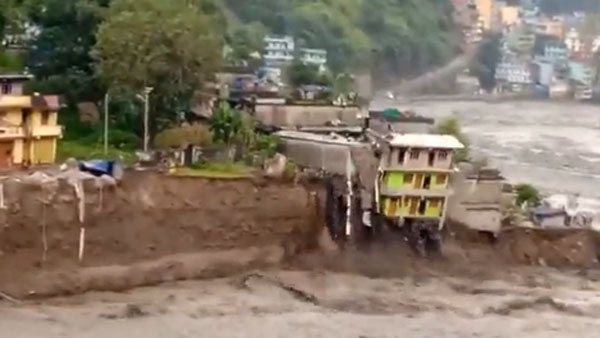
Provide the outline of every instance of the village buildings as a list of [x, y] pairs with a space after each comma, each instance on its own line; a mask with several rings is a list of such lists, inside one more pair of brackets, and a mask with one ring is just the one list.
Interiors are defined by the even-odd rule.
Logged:
[[31, 78], [27, 75], [15, 74], [0, 75], [1, 92], [0, 97], [0, 168], [6, 168], [25, 165], [47, 164], [55, 162], [57, 147], [57, 141], [62, 135], [62, 127], [58, 125], [58, 111], [60, 107], [60, 101], [58, 96], [45, 96], [37, 94], [29, 95], [23, 95], [23, 84]]

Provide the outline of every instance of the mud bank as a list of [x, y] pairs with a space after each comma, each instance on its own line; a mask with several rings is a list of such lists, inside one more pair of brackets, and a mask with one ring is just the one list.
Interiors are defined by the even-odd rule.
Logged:
[[[20, 298], [28, 294], [66, 294], [94, 289], [104, 290], [101, 276], [84, 268], [133, 265], [117, 273], [126, 276], [132, 271], [147, 271], [138, 277], [130, 276], [131, 283], [116, 277], [105, 283], [124, 283], [132, 287], [159, 282], [152, 274], [160, 277], [162, 267], [189, 261], [198, 263], [202, 258], [188, 258], [154, 262], [154, 265], [136, 269], [135, 263], [158, 260], [172, 255], [205, 252], [220, 252], [229, 259], [222, 264], [240, 269], [257, 263], [273, 263], [274, 254], [254, 253], [253, 248], [282, 248], [290, 254], [315, 245], [321, 226], [313, 194], [303, 187], [273, 182], [261, 182], [253, 180], [217, 181], [195, 178], [166, 177], [155, 173], [130, 173], [119, 186], [99, 188], [93, 184], [84, 183], [84, 219], [80, 222], [80, 202], [72, 186], [59, 180], [57, 189], [50, 194], [45, 188], [16, 182], [4, 182], [4, 208], [0, 210], [0, 290]], [[189, 277], [202, 277], [203, 266], [213, 266], [204, 270], [217, 270], [220, 260], [209, 260], [215, 264], [202, 265]], [[85, 228], [85, 248], [82, 262], [78, 259], [81, 228]], [[183, 279], [187, 272], [178, 272], [174, 278]], [[56, 287], [60, 282], [71, 287]]]

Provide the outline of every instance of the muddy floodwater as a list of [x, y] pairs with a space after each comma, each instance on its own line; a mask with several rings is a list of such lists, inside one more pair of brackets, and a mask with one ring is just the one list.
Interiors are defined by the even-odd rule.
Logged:
[[[508, 180], [514, 183], [532, 183], [548, 194], [580, 194], [580, 206], [600, 213], [600, 106], [572, 102], [516, 101], [510, 102], [454, 101], [450, 100], [434, 101], [415, 101], [399, 106], [412, 109], [419, 114], [439, 119], [452, 115], [459, 119], [464, 131], [469, 137], [473, 154], [485, 156], [491, 164], [497, 166]], [[383, 107], [394, 103], [380, 99], [376, 106]]]
[[295, 271], [272, 271], [215, 280], [167, 284], [159, 288], [144, 288], [125, 293], [92, 293], [67, 299], [55, 299], [40, 305], [30, 304], [0, 308], [0, 336], [14, 338], [45, 337], [101, 338], [110, 337], [146, 338], [173, 337], [259, 337], [263, 338], [288, 337], [314, 338], [320, 337], [379, 338], [406, 337], [541, 337], [597, 337], [600, 330], [600, 290], [597, 282], [571, 274], [558, 273], [554, 271], [507, 271], [502, 278], [488, 280], [442, 276], [431, 276], [427, 278], [374, 278], [338, 273]]

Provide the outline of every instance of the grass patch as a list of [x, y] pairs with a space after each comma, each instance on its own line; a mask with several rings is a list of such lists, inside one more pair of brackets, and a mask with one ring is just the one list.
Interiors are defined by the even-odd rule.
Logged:
[[63, 162], [71, 157], [79, 160], [100, 159], [111, 159], [113, 160], [118, 159], [127, 164], [132, 164], [136, 162], [136, 156], [134, 151], [128, 151], [111, 147], [109, 146], [107, 155], [104, 154], [104, 150], [102, 145], [94, 145], [73, 141], [61, 140], [58, 145], [57, 154], [57, 162]]
[[208, 163], [191, 167], [183, 167], [174, 169], [173, 175], [178, 176], [187, 176], [211, 178], [222, 179], [234, 179], [247, 178], [251, 176], [250, 174], [252, 169], [242, 163], [231, 163], [209, 162]]

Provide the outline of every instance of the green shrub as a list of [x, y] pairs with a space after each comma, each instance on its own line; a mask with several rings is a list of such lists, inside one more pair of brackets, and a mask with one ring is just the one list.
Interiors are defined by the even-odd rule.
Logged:
[[516, 195], [516, 202], [520, 207], [523, 203], [527, 203], [528, 206], [538, 206], [541, 201], [540, 193], [536, 188], [531, 185], [527, 184], [520, 184], [515, 187]]
[[175, 148], [185, 147], [187, 145], [204, 146], [210, 145], [212, 141], [212, 134], [207, 126], [200, 124], [195, 124], [174, 128], [166, 129], [156, 135], [154, 142], [155, 146], [160, 149]]

